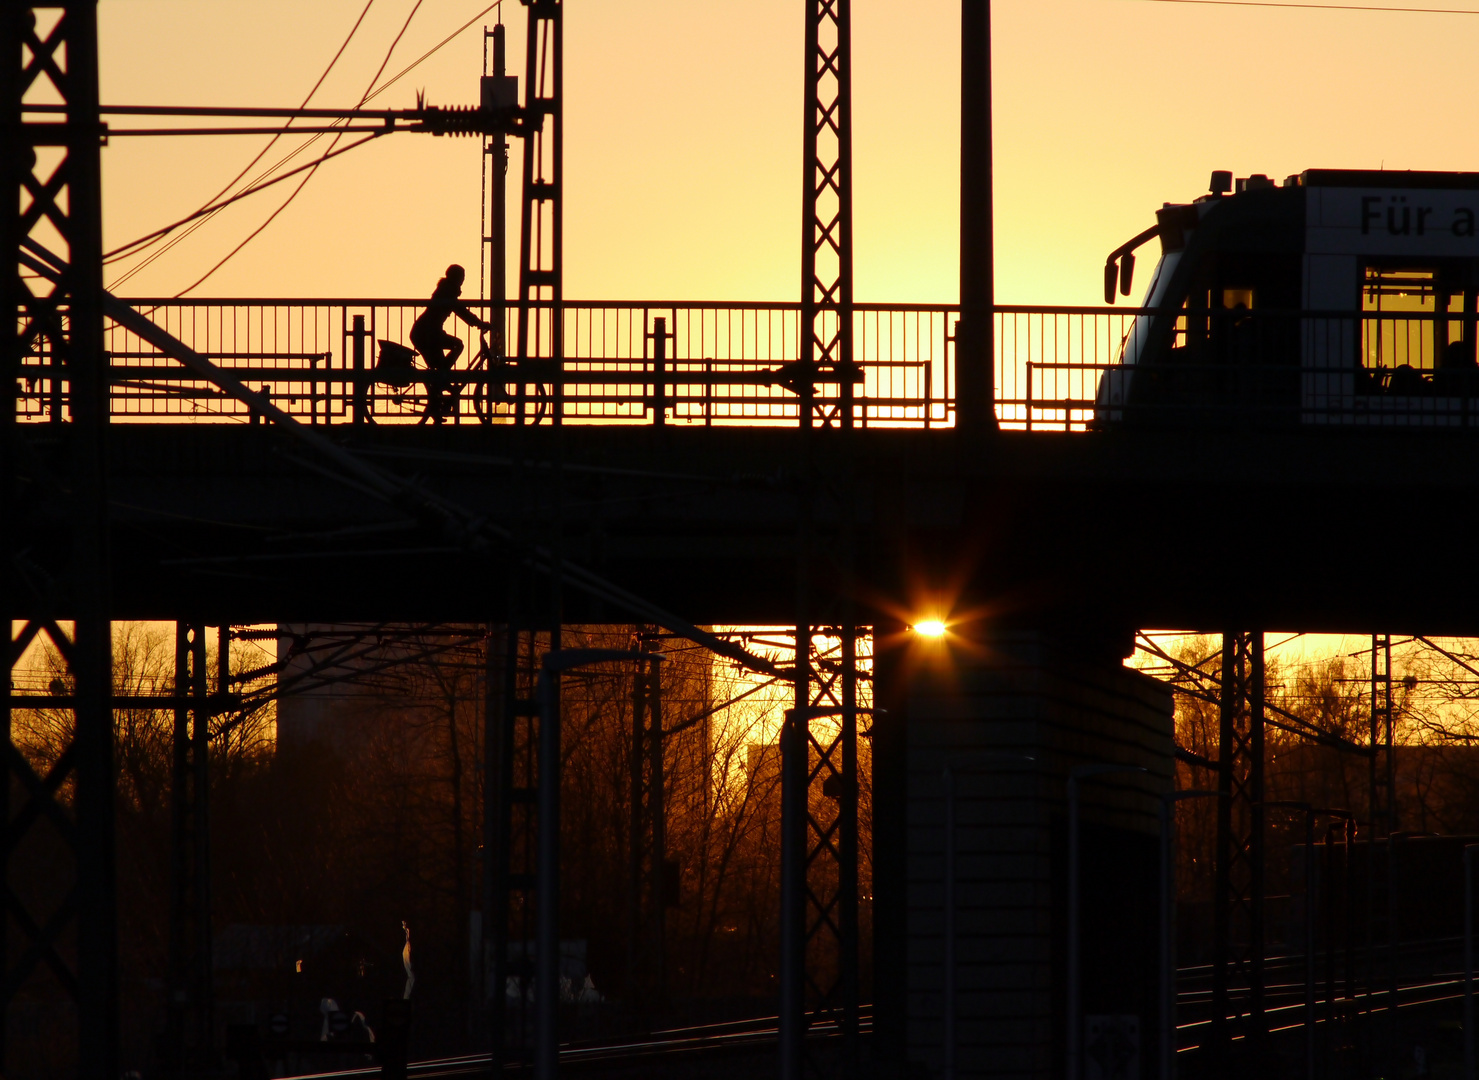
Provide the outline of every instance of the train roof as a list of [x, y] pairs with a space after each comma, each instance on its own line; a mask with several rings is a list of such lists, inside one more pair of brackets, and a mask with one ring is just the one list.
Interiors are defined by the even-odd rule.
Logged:
[[1301, 187], [1427, 189], [1479, 190], [1479, 172], [1411, 171], [1311, 169], [1291, 178]]

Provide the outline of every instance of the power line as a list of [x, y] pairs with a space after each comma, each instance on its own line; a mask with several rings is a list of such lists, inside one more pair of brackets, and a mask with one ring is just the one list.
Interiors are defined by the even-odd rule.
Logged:
[[[261, 233], [292, 203], [316, 173], [323, 159], [319, 159], [307, 173], [299, 184], [266, 220], [208, 270], [191, 284], [175, 295], [180, 298], [203, 283]], [[379, 78], [424, 0], [416, 0], [400, 30], [391, 43], [378, 69], [367, 85], [357, 107], [362, 106], [368, 100], [376, 82]], [[335, 135], [330, 147], [330, 154], [337, 147], [342, 135]]]
[[[261, 182], [322, 136], [315, 135], [265, 171], [247, 188], [214, 207], [209, 203], [193, 214], [159, 230], [110, 252], [104, 261], [113, 261], [138, 252], [141, 248], [188, 222], [201, 218], [208, 218], [237, 199], [253, 193], [306, 169], [314, 170], [325, 161], [370, 140], [364, 139], [342, 149], [331, 149], [315, 161], [304, 165], [281, 177]], [[403, 36], [413, 16], [422, 3], [418, 0], [393, 42], [375, 75], [370, 81], [370, 87], [360, 101], [360, 107], [383, 92], [449, 43], [480, 18], [497, 9], [501, 12], [501, 0], [496, 0], [477, 13], [410, 64], [380, 86], [375, 87], [374, 82], [382, 74], [396, 46]], [[189, 291], [201, 283], [258, 234], [288, 205], [307, 182], [307, 177], [272, 215], [219, 263], [179, 295]], [[300, 107], [304, 108], [325, 79], [358, 28], [373, 1], [369, 1], [345, 41]], [[109, 288], [115, 288], [134, 275], [204, 224], [202, 220], [138, 266], [131, 270]], [[215, 202], [258, 162], [281, 136], [273, 138], [211, 202]]]
[[[354, 37], [376, 0], [367, 0], [366, 4], [338, 49], [298, 108], [306, 107], [333, 69]], [[204, 219], [183, 233], [169, 241], [165, 246], [110, 285], [110, 290], [115, 290], [125, 282], [205, 224]], [[229, 191], [260, 161], [283, 135], [277, 133], [219, 192], [204, 204], [206, 208], [218, 200]], [[118, 249], [105, 258], [105, 262], [122, 257], [122, 253], [134, 254], [144, 246], [162, 237], [163, 233], [157, 232], [148, 237]]]
[[331, 158], [339, 156], [378, 137], [380, 133], [375, 133], [344, 147], [330, 150], [313, 161], [304, 164], [288, 172], [245, 189], [218, 203], [209, 204], [192, 214], [141, 238], [140, 243], [160, 237], [203, 216], [211, 215], [234, 202], [282, 182], [303, 171], [315, 168]]
[[1379, 12], [1452, 14], [1459, 15], [1479, 15], [1479, 9], [1425, 8], [1345, 4], [1322, 4], [1283, 2], [1279, 0], [1142, 0], [1142, 2], [1192, 4], [1211, 6], [1228, 6], [1315, 10]]
[[373, 99], [450, 42], [479, 19], [495, 9], [499, 9], [501, 19], [501, 0], [496, 1], [480, 11], [419, 58], [368, 95], [361, 104]]

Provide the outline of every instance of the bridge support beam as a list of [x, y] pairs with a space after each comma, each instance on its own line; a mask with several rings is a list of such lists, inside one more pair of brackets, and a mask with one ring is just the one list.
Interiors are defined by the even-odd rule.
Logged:
[[1067, 781], [1077, 768], [1104, 765], [1115, 771], [1080, 779], [1081, 957], [1084, 1050], [1092, 1057], [1095, 1039], [1111, 1027], [1139, 1040], [1141, 1077], [1153, 1076], [1157, 1002], [1158, 797], [1173, 783], [1172, 701], [1168, 687], [1122, 666], [1115, 657], [1030, 632], [996, 632], [973, 638], [919, 639], [907, 634], [880, 635], [876, 680], [874, 860], [878, 1051], [900, 1068], [923, 1068], [933, 1075], [1044, 1078], [1064, 1075], [1068, 830]]

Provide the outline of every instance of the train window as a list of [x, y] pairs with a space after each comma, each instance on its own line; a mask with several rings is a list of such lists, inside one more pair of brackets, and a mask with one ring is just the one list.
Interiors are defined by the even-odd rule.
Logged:
[[[1364, 367], [1375, 371], [1396, 373], [1401, 368], [1405, 379], [1422, 378], [1411, 373], [1434, 368], [1436, 321], [1430, 317], [1440, 311], [1441, 274], [1437, 268], [1427, 267], [1367, 265], [1364, 270], [1362, 288], [1362, 311], [1368, 315], [1362, 322], [1362, 351]], [[1391, 317], [1370, 318], [1371, 313]], [[1447, 309], [1447, 297], [1443, 297], [1443, 310]], [[1458, 299], [1462, 311], [1461, 294]]]

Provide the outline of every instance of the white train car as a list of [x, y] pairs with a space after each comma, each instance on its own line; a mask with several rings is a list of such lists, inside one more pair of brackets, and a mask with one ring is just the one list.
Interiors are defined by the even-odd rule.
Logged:
[[1479, 423], [1479, 372], [1475, 363], [1476, 324], [1479, 320], [1479, 173], [1308, 170], [1279, 184], [1260, 174], [1233, 182], [1230, 173], [1213, 173], [1211, 192], [1188, 204], [1165, 204], [1152, 227], [1111, 253], [1105, 268], [1106, 303], [1130, 292], [1136, 247], [1158, 237], [1162, 251], [1139, 313], [1125, 336], [1118, 363], [1100, 376], [1094, 414], [1099, 425], [1247, 421], [1288, 424], [1467, 426]]

